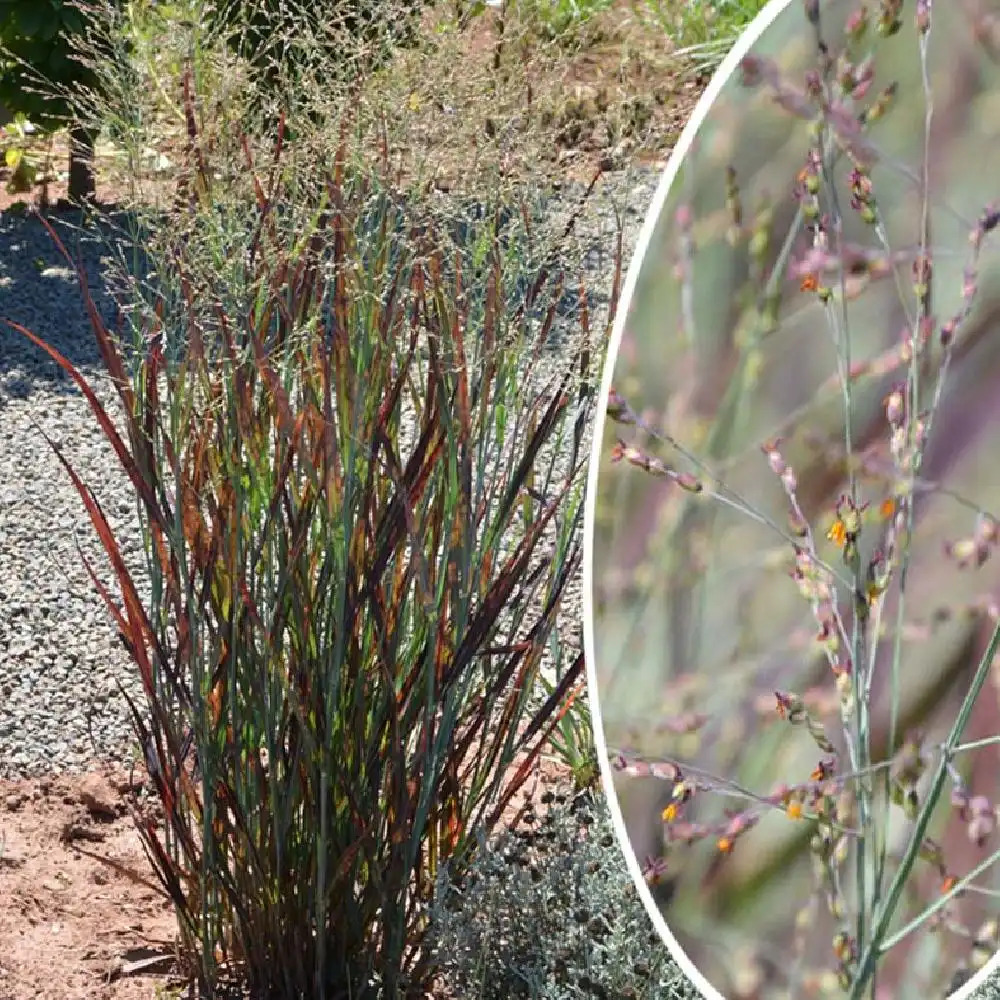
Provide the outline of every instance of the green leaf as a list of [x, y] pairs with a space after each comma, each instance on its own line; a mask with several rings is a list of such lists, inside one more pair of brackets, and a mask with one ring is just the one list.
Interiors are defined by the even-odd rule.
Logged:
[[66, 7], [61, 15], [63, 28], [65, 34], [82, 34], [85, 29], [85, 23], [81, 12], [75, 8], [71, 7]]
[[495, 420], [495, 426], [498, 445], [501, 449], [505, 441], [505, 436], [507, 417], [506, 406], [501, 402], [496, 405]]
[[28, 192], [34, 184], [37, 176], [37, 168], [25, 158], [21, 157], [6, 186], [7, 192], [13, 194]]
[[42, 18], [41, 25], [35, 34], [38, 39], [47, 42], [52, 42], [60, 32], [61, 26], [59, 22], [56, 18]]
[[27, 37], [35, 37], [44, 31], [47, 18], [37, 3], [22, 3], [15, 11], [15, 18], [18, 30]]

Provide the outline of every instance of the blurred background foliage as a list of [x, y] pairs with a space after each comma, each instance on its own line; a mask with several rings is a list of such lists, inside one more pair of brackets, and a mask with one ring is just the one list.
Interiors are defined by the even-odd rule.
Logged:
[[[799, 497], [825, 558], [839, 566], [839, 553], [824, 537], [846, 483], [844, 402], [837, 376], [837, 352], [817, 297], [789, 275], [781, 283], [775, 324], [755, 322], [763, 283], [743, 240], [734, 248], [727, 240], [726, 168], [734, 167], [747, 233], [767, 233], [764, 274], [769, 273], [795, 220], [794, 186], [809, 146], [808, 124], [777, 107], [767, 88], [745, 89], [737, 71], [704, 119], [668, 193], [641, 266], [612, 381], [641, 417], [694, 452], [727, 484], [784, 527], [788, 504], [759, 447], [776, 434], [799, 482]], [[830, 736], [840, 738], [839, 711], [828, 666], [815, 643], [810, 610], [788, 578], [792, 550], [766, 526], [611, 459], [613, 441], [623, 437], [682, 470], [698, 471], [649, 436], [608, 421], [604, 428], [594, 542], [594, 630], [602, 721], [608, 745], [686, 760], [762, 794], [808, 777], [820, 754], [808, 734], [782, 724], [775, 712], [775, 689], [813, 695]], [[806, 830], [775, 810], [721, 863], [713, 843], [674, 849], [668, 859], [667, 922], [702, 970], [726, 997], [787, 995], [753, 992], [762, 981], [804, 996], [807, 966], [788, 963], [793, 918], [812, 892]], [[895, 83], [895, 99], [870, 133], [880, 156], [871, 176], [891, 248], [902, 255], [895, 275], [848, 281], [852, 365], [870, 364], [869, 373], [854, 380], [850, 420], [853, 462], [888, 454], [883, 398], [902, 373], [887, 363], [913, 306], [910, 252], [918, 236], [924, 104], [913, 16], [904, 16], [903, 30], [889, 39], [867, 38], [876, 74], [865, 104]], [[928, 60], [934, 105], [930, 159], [934, 315], [943, 320], [959, 309], [971, 230], [987, 204], [998, 197], [995, 174], [983, 168], [1000, 154], [996, 52], [990, 41], [998, 4], [936, 5]], [[940, 739], [986, 638], [982, 605], [996, 599], [999, 565], [962, 572], [942, 554], [945, 541], [971, 533], [974, 515], [938, 491], [918, 503], [903, 644], [901, 731], [915, 726]], [[996, 512], [1000, 486], [998, 400], [998, 255], [987, 243], [981, 263], [980, 293], [959, 345], [924, 466], [924, 476]], [[805, 72], [816, 65], [816, 40], [799, 3], [791, 3], [752, 49], [776, 61], [784, 79], [801, 90]], [[617, 788], [638, 860], [662, 853], [661, 809], [670, 793], [668, 782], [621, 777]], [[894, 996], [914, 996], [969, 948], [962, 940], [932, 934], [895, 962]], [[835, 0], [821, 4], [821, 31], [835, 58], [844, 46], [844, 20], [858, 5]], [[989, 749], [962, 764], [972, 788], [992, 794], [996, 755]], [[947, 825], [944, 812], [932, 831], [968, 869], [983, 855]], [[877, 250], [875, 234], [848, 208], [847, 165], [841, 166], [847, 239]], [[997, 731], [996, 691], [986, 691], [966, 735], [970, 739]], [[671, 735], [664, 722], [687, 711], [708, 713], [710, 721], [699, 734]], [[876, 679], [873, 719], [876, 746], [887, 737], [886, 687]], [[698, 808], [698, 821], [721, 817], [738, 802], [715, 795]], [[890, 485], [878, 475], [863, 476], [864, 498], [876, 509]], [[991, 909], [979, 895], [958, 904], [962, 919], [974, 922]], [[869, 555], [878, 531], [873, 520], [861, 539], [862, 559]], [[913, 890], [924, 900], [934, 881], [925, 869]], [[794, 242], [793, 261], [806, 249], [802, 235]]]

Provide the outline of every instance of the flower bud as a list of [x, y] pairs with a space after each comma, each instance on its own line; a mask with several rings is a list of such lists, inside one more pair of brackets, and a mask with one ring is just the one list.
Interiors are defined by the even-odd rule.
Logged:
[[930, 0], [917, 0], [915, 14], [915, 24], [918, 34], [924, 36], [929, 32], [931, 24], [931, 4]]
[[897, 387], [892, 390], [887, 396], [885, 400], [886, 414], [889, 424], [894, 427], [898, 427], [902, 422], [904, 410], [904, 401], [902, 391]]
[[849, 15], [845, 24], [845, 32], [852, 42], [859, 42], [864, 36], [867, 30], [869, 20], [867, 7], [863, 2], [860, 7]]

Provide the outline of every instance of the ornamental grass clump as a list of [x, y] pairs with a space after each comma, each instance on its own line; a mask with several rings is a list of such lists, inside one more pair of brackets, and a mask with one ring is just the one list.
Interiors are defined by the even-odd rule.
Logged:
[[[997, 155], [996, 141], [969, 123], [996, 98], [998, 20], [981, 6], [805, 1], [775, 20], [710, 109], [674, 182], [636, 288], [607, 406], [594, 559], [595, 656], [602, 717], [634, 848], [648, 880], [667, 888], [664, 918], [701, 972], [725, 996], [734, 998], [944, 996], [971, 978], [1000, 947], [998, 808], [995, 781], [1000, 724], [996, 402], [999, 190], [977, 164]], [[958, 64], [976, 69], [954, 79]]]
[[[95, 337], [121, 403], [121, 417], [108, 410], [72, 364], [27, 329], [18, 328], [59, 363], [81, 389], [135, 489], [146, 542], [146, 581], [129, 570], [94, 492], [78, 478], [60, 446], [50, 443], [75, 484], [114, 569], [114, 587], [88, 565], [141, 675], [143, 698], [128, 701], [158, 809], [137, 808], [139, 831], [155, 873], [177, 914], [182, 955], [194, 980], [211, 996], [228, 975], [265, 997], [421, 996], [434, 976], [434, 960], [422, 942], [442, 865], [459, 877], [481, 838], [492, 830], [581, 688], [582, 655], [567, 661], [554, 629], [565, 589], [579, 568], [583, 488], [580, 434], [590, 410], [588, 310], [578, 312], [579, 341], [555, 371], [543, 365], [563, 282], [550, 257], [524, 281], [518, 256], [486, 219], [474, 271], [423, 208], [400, 197], [388, 147], [377, 160], [366, 154], [378, 142], [345, 116], [332, 160], [305, 175], [284, 165], [283, 121], [266, 159], [238, 136], [243, 159], [221, 175], [200, 132], [192, 81], [185, 80], [189, 159], [173, 215], [146, 243], [155, 271], [133, 289], [139, 303], [120, 332], [108, 329], [81, 279]], [[538, 698], [540, 670], [547, 656], [559, 677], [549, 695]]]

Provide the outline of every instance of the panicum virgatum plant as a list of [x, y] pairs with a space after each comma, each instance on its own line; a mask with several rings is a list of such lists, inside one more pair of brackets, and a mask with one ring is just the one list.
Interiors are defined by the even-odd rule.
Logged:
[[[567, 748], [578, 730], [565, 719], [582, 687], [583, 656], [558, 639], [557, 617], [580, 562], [585, 437], [592, 409], [591, 371], [608, 331], [591, 323], [584, 293], [552, 363], [553, 326], [567, 299], [560, 246], [583, 202], [558, 234], [531, 239], [537, 210], [484, 154], [476, 224], [456, 225], [455, 203], [429, 188], [414, 149], [396, 146], [404, 130], [381, 104], [364, 102], [366, 79], [325, 90], [323, 60], [299, 62], [296, 79], [316, 100], [298, 109], [291, 141], [282, 115], [247, 133], [247, 108], [268, 108], [272, 85], [192, 34], [172, 52], [181, 71], [176, 79], [113, 4], [104, 24], [128, 49], [89, 96], [91, 113], [117, 112], [112, 124], [137, 183], [147, 178], [143, 153], [149, 121], [182, 122], [176, 169], [154, 210], [137, 198], [119, 280], [123, 325], [109, 329], [80, 277], [92, 327], [117, 398], [112, 406], [62, 355], [20, 326], [77, 383], [133, 485], [146, 542], [141, 573], [121, 552], [99, 502], [99, 485], [80, 482], [62, 448], [53, 443], [113, 566], [114, 587], [88, 566], [140, 674], [142, 695], [128, 700], [154, 794], [136, 813], [143, 844], [178, 917], [183, 957], [194, 981], [211, 996], [231, 976], [262, 997], [421, 996], [434, 977], [434, 957], [423, 941], [443, 865], [457, 879], [559, 726]], [[620, 270], [612, 260], [612, 310]]]
[[672, 887], [665, 919], [702, 972], [726, 997], [942, 997], [973, 975], [1000, 946], [996, 765], [1000, 748], [998, 541], [997, 399], [1000, 187], [984, 165], [1000, 156], [1000, 142], [973, 124], [997, 100], [999, 20], [984, 4], [807, 2], [791, 4], [756, 44], [705, 119], [668, 196], [638, 281], [607, 402], [594, 558], [596, 669], [603, 723], [633, 846], [650, 879]]

